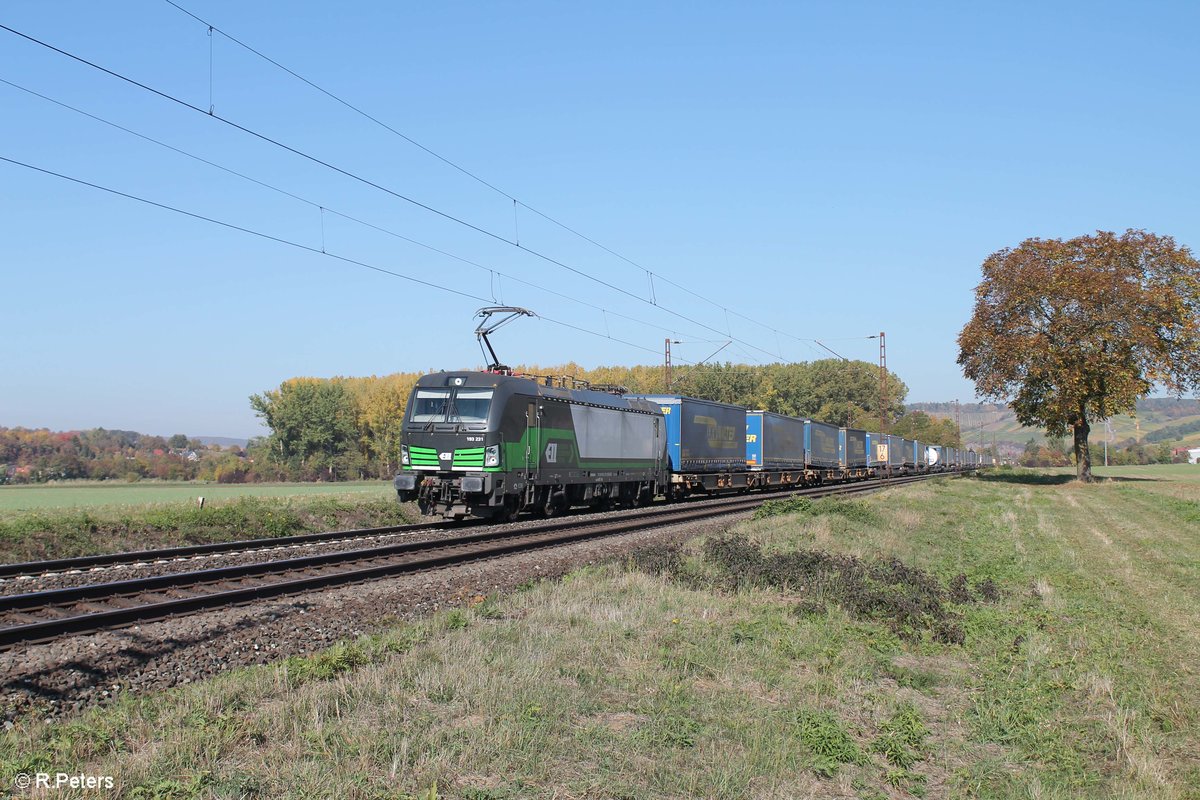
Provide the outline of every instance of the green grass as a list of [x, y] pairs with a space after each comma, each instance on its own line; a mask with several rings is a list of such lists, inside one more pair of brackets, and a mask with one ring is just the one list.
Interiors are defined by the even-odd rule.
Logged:
[[110, 505], [82, 508], [51, 508], [0, 515], [0, 563], [26, 561], [244, 539], [276, 537], [331, 530], [404, 524], [415, 520], [415, 511], [399, 505], [389, 486], [379, 493], [377, 484], [355, 493], [333, 493], [270, 497], [247, 495], [209, 501], [202, 508], [191, 502], [163, 503], [134, 506]]
[[[249, 670], [47, 724], [32, 715], [0, 735], [0, 782], [29, 767], [56, 765], [117, 778], [117, 797], [711, 797], [1200, 798], [1200, 678], [1195, 610], [1200, 604], [1200, 526], [1192, 521], [1200, 482], [1168, 480], [1075, 484], [958, 478], [898, 488], [861, 500], [862, 511], [814, 513], [811, 505], [740, 524], [729, 535], [641, 553], [626, 564], [597, 566], [304, 658]], [[962, 638], [938, 637], [935, 624], [895, 624], [893, 607], [927, 621], [950, 620], [961, 628]]]
[[[1200, 465], [1192, 464], [1161, 464], [1118, 466], [1104, 467], [1101, 460], [1099, 467], [1093, 460], [1093, 473], [1098, 478], [1151, 480], [1155, 481], [1200, 483]], [[1061, 470], [1047, 470], [1047, 472], [1064, 472], [1073, 476], [1075, 473], [1074, 468], [1065, 468]]]
[[388, 481], [333, 483], [221, 484], [212, 483], [147, 481], [134, 483], [116, 481], [91, 482], [74, 481], [62, 483], [0, 486], [0, 517], [12, 516], [12, 512], [54, 508], [94, 508], [120, 506], [130, 507], [195, 501], [202, 496], [206, 498], [206, 502], [244, 497], [303, 497], [317, 495], [391, 496], [393, 489]]

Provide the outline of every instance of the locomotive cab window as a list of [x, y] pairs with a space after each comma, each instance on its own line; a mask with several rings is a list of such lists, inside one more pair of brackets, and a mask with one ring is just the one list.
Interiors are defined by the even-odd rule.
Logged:
[[488, 389], [461, 388], [456, 391], [450, 410], [449, 421], [471, 425], [486, 424], [494, 391]]
[[416, 423], [444, 422], [446, 418], [450, 389], [418, 389], [414, 398], [409, 422]]

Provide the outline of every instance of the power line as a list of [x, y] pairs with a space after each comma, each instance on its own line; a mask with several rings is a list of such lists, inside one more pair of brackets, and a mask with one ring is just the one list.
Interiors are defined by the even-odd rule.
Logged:
[[663, 281], [688, 294], [726, 312], [778, 335], [783, 335], [800, 342], [816, 341], [774, 328], [751, 317], [733, 310], [699, 293], [648, 268], [522, 200], [483, 178], [474, 172], [425, 145], [354, 104], [300, 74], [238, 38], [192, 12], [173, 0], [165, 0], [166, 3], [207, 28], [209, 33], [215, 32], [353, 112], [368, 120], [491, 190], [569, 233], [644, 272]]
[[201, 24], [285, 72], [338, 103], [367, 119], [490, 189], [536, 213], [540, 213], [526, 205], [516, 198], [472, 172], [429, 148], [360, 108], [327, 90], [220, 28], [208, 22], [171, 0], [164, 1]]
[[324, 213], [329, 213], [425, 249], [479, 269], [493, 276], [498, 275], [528, 287], [628, 321], [678, 336], [678, 331], [620, 313], [554, 290], [441, 249], [311, 200], [279, 187], [121, 125], [0, 77], [1, 83], [73, 112], [227, 173], [305, 204]]
[[[677, 318], [719, 334], [726, 333], [700, 321], [649, 300], [536, 250], [521, 245], [514, 241], [370, 180], [219, 115], [203, 109], [168, 93], [149, 86], [125, 75], [99, 65], [84, 58], [2, 24], [0, 28], [19, 37], [198, 113], [208, 118], [213, 119], [258, 139], [404, 201], [450, 221], [454, 222], [495, 240], [513, 247], [636, 300], [653, 306]], [[782, 359], [782, 354], [776, 354], [738, 338], [730, 337], [734, 340], [766, 355]]]
[[818, 345], [827, 351], [843, 361], [847, 361], [850, 360], [841, 355], [825, 345], [821, 341], [813, 339], [813, 341]]
[[783, 335], [800, 342], [814, 341], [772, 327], [751, 317], [732, 310], [716, 301], [710, 299], [681, 284], [653, 271], [550, 215], [532, 206], [481, 177], [477, 174], [414, 139], [352, 103], [337, 95], [185, 8], [173, 0], [164, 0], [170, 5], [207, 28], [210, 33], [214, 31], [348, 109], [370, 121], [509, 200], [588, 243], [621, 260], [705, 302], [778, 335]]
[[[400, 273], [363, 261], [316, 248], [308, 245], [190, 211], [27, 163], [0, 155], [0, 160], [27, 169], [184, 216], [288, 246], [313, 254], [323, 256], [450, 294], [484, 303], [490, 302], [487, 298]], [[657, 350], [556, 319], [539, 315], [539, 318], [556, 325], [620, 343], [638, 349], [657, 354]]]

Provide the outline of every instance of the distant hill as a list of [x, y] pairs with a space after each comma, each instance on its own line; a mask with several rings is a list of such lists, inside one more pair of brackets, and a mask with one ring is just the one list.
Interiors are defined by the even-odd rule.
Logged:
[[[1165, 441], [1177, 446], [1200, 446], [1200, 399], [1148, 398], [1137, 403], [1136, 416], [1122, 415], [1112, 417], [1107, 421], [1111, 434], [1107, 433], [1104, 421], [1092, 423], [1091, 441], [1094, 445], [1102, 443], [1106, 437], [1114, 444], [1123, 445], [1139, 441], [1146, 443]], [[1044, 430], [1020, 426], [1008, 405], [991, 403], [959, 403], [958, 410], [964, 441], [972, 445], [980, 444], [990, 445], [994, 440], [1001, 453], [1019, 453], [1031, 437], [1040, 444], [1045, 442]], [[955, 419], [955, 402], [908, 403], [907, 410], [922, 411], [932, 416]]]

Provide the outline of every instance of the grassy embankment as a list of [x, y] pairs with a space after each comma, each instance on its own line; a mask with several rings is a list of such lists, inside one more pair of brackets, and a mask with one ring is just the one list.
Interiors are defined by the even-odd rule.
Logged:
[[115, 506], [134, 507], [192, 502], [203, 496], [208, 501], [235, 499], [244, 496], [259, 497], [281, 497], [334, 495], [390, 496], [391, 484], [385, 480], [332, 483], [286, 483], [226, 484], [195, 482], [175, 482], [147, 480], [130, 483], [115, 481], [74, 481], [0, 486], [0, 518], [46, 509], [89, 508]]
[[90, 712], [67, 724], [24, 721], [0, 736], [1, 780], [24, 768], [112, 774], [126, 796], [552, 797], [1200, 797], [1200, 633], [1194, 623], [1200, 592], [1200, 483], [1125, 481], [1081, 487], [1058, 476], [1014, 472], [900, 488], [858, 502], [824, 501], [739, 525], [732, 536], [692, 542], [681, 552], [645, 552], [629, 564], [597, 567], [319, 654]]
[[[398, 506], [390, 483], [380, 481], [350, 484], [273, 484], [234, 486], [186, 484], [72, 484], [31, 487], [0, 487], [0, 563], [250, 538], [269, 537], [346, 528], [383, 526], [413, 521], [411, 512]], [[203, 509], [195, 501], [200, 495], [206, 499]]]

